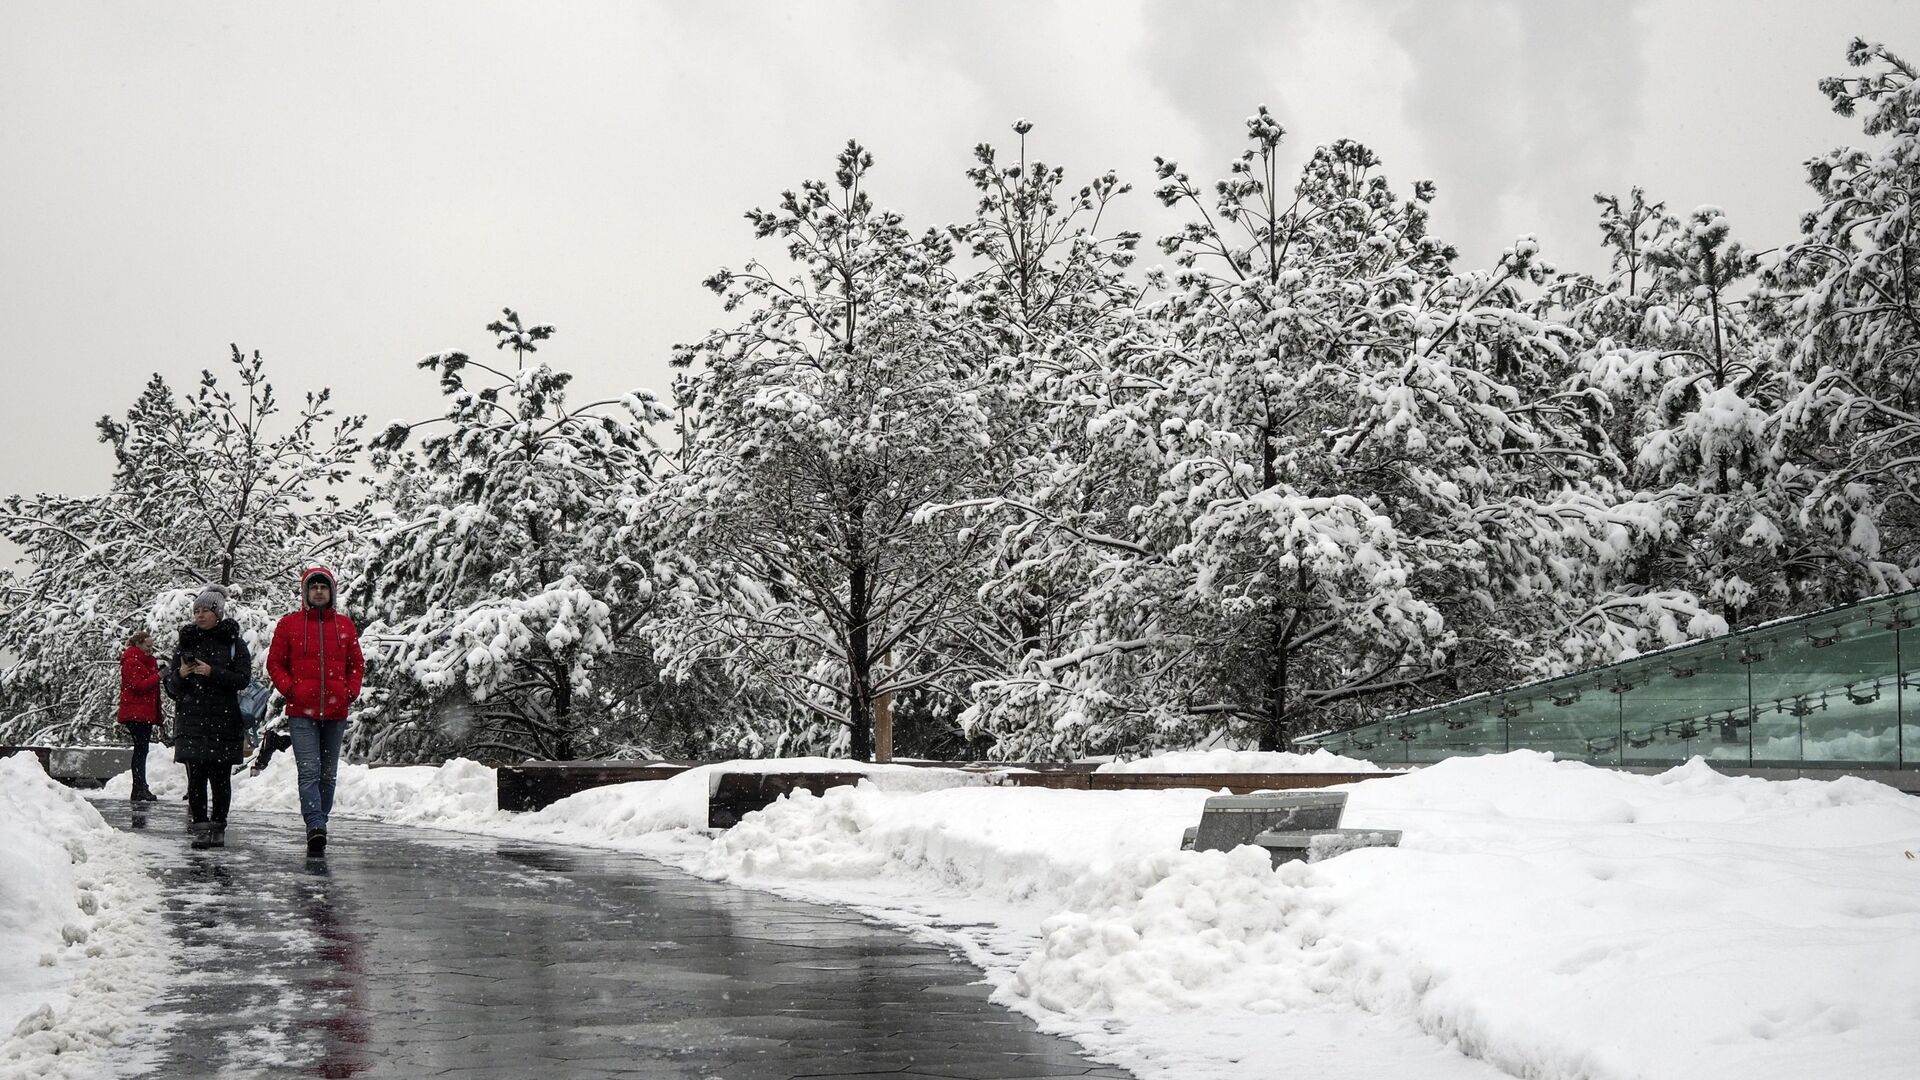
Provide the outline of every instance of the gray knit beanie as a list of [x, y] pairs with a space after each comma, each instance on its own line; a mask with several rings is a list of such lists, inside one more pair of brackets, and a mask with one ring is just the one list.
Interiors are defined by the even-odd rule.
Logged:
[[195, 610], [206, 609], [212, 611], [218, 619], [225, 619], [226, 613], [227, 592], [223, 586], [209, 583], [195, 599], [193, 605]]

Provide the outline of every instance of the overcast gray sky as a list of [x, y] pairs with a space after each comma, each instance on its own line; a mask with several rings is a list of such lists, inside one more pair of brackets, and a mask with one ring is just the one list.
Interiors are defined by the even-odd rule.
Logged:
[[583, 393], [666, 386], [668, 347], [725, 321], [699, 280], [751, 251], [742, 213], [806, 178], [828, 175], [835, 149], [855, 135], [876, 153], [875, 196], [919, 226], [964, 219], [973, 199], [962, 173], [976, 141], [1009, 144], [1012, 119], [1032, 119], [1035, 152], [1079, 177], [1111, 167], [1136, 183], [1134, 222], [1150, 234], [1169, 225], [1147, 194], [1155, 154], [1210, 180], [1240, 148], [1243, 118], [1266, 102], [1288, 129], [1292, 160], [1339, 136], [1372, 143], [1397, 181], [1438, 180], [1437, 227], [1476, 262], [1529, 231], [1563, 267], [1595, 263], [1592, 193], [1643, 185], [1679, 212], [1716, 202], [1753, 248], [1787, 240], [1809, 199], [1800, 163], [1819, 150], [1859, 139], [1856, 123], [1831, 115], [1815, 87], [1857, 33], [1920, 54], [1920, 5], [1907, 0], [1508, 2], [980, 3], [146, 3], [0, 2], [0, 366], [0, 492], [103, 490], [112, 461], [91, 427], [101, 413], [123, 413], [150, 372], [189, 387], [204, 366], [224, 370], [228, 342], [262, 351], [283, 394], [329, 384], [344, 410], [368, 413], [371, 427], [437, 413], [435, 383], [412, 364], [430, 351], [487, 348], [483, 327], [504, 304], [559, 330], [543, 355], [576, 373]]

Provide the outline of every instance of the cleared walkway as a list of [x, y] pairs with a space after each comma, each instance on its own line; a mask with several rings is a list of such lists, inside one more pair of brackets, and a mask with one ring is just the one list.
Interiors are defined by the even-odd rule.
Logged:
[[161, 803], [145, 811], [101, 801], [109, 821], [146, 834], [167, 899], [167, 923], [187, 973], [159, 1006], [153, 1044], [125, 1063], [125, 1074], [159, 1077], [259, 1076], [533, 1078], [624, 1076], [742, 1080], [885, 1076], [986, 1079], [1131, 1075], [1085, 1060], [1071, 1043], [1040, 1034], [1025, 1019], [989, 1004], [977, 971], [935, 948], [845, 912], [705, 882], [640, 858], [602, 851], [413, 831], [342, 820], [325, 864], [305, 861], [293, 817], [252, 817], [234, 822], [224, 851], [189, 851], [181, 803]]

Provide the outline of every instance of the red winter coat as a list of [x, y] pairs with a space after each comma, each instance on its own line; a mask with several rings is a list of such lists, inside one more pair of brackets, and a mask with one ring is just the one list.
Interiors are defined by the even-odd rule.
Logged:
[[157, 658], [136, 646], [127, 646], [120, 659], [121, 681], [118, 714], [118, 722], [157, 724], [161, 722], [161, 702], [160, 695], [161, 675]]
[[360, 695], [364, 673], [364, 659], [352, 620], [330, 607], [322, 609], [307, 608], [284, 615], [275, 628], [265, 667], [276, 689], [285, 698], [288, 717], [346, 721], [350, 705]]

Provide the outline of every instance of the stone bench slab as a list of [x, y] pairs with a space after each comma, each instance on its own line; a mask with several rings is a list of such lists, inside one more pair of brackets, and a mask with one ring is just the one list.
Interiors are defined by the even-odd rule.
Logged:
[[1262, 833], [1281, 832], [1324, 831], [1338, 828], [1347, 799], [1347, 792], [1297, 791], [1241, 795], [1214, 796], [1206, 800], [1192, 845], [1195, 850], [1226, 850], [1252, 843]]
[[89, 747], [57, 747], [51, 749], [46, 765], [49, 776], [76, 786], [97, 786], [116, 775], [131, 770], [133, 750], [129, 747], [119, 746], [93, 746]]
[[[1088, 764], [916, 761], [904, 763], [922, 767], [955, 769], [986, 774], [993, 785], [1108, 791], [1198, 788], [1245, 793], [1278, 789], [1310, 789], [1396, 775], [1385, 773], [1095, 773]], [[510, 811], [539, 810], [563, 798], [594, 787], [669, 778], [696, 764], [682, 761], [583, 761], [527, 762], [497, 768], [497, 807]]]
[[855, 772], [731, 772], [717, 774], [709, 782], [709, 828], [730, 829], [748, 813], [765, 808], [783, 796], [802, 789], [818, 796], [830, 788], [855, 785], [867, 775]]
[[563, 798], [593, 788], [623, 783], [666, 779], [685, 771], [689, 766], [683, 763], [660, 761], [628, 762], [596, 761], [561, 761], [557, 762], [529, 762], [499, 767], [496, 771], [497, 804], [500, 810], [529, 811], [542, 809]]
[[1340, 828], [1302, 832], [1266, 832], [1255, 837], [1253, 843], [1268, 850], [1274, 867], [1292, 861], [1318, 862], [1352, 850], [1369, 847], [1397, 847], [1401, 836], [1400, 830]]
[[1002, 785], [1059, 789], [1108, 791], [1198, 788], [1243, 794], [1279, 790], [1315, 789], [1401, 775], [1388, 772], [1347, 773], [1107, 773], [1055, 770], [1026, 772], [1014, 771], [994, 774], [992, 782]]
[[6, 745], [0, 747], [0, 758], [22, 753], [31, 754], [38, 759], [43, 771], [49, 771], [52, 748], [44, 746], [28, 746]]
[[1274, 866], [1291, 861], [1317, 862], [1360, 847], [1397, 846], [1401, 834], [1398, 830], [1340, 828], [1347, 792], [1297, 791], [1211, 797], [1205, 801], [1200, 825], [1183, 830], [1182, 850], [1229, 850], [1248, 845], [1266, 848]]

